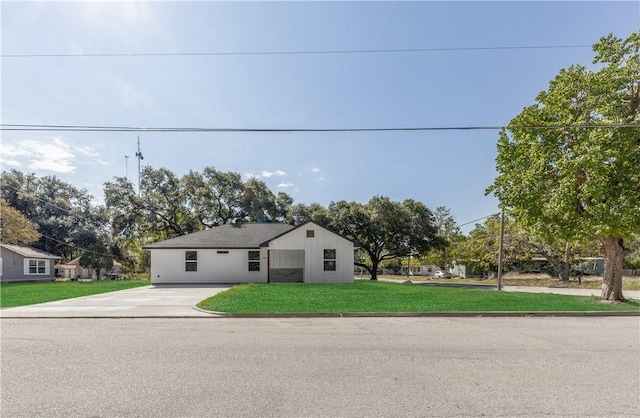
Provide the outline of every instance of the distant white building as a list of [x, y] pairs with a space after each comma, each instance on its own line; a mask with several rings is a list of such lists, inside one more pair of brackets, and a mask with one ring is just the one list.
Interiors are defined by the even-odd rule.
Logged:
[[[432, 265], [411, 266], [409, 271], [409, 275], [422, 276], [433, 276], [436, 271], [441, 270], [436, 264], [430, 264]], [[407, 275], [407, 266], [402, 266], [400, 272], [401, 275]]]

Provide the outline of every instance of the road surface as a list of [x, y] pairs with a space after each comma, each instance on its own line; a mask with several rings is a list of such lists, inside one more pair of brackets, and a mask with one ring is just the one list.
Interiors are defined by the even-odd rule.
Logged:
[[640, 410], [640, 317], [560, 318], [328, 318], [282, 319], [1, 319], [1, 417], [466, 417], [470, 416], [541, 417], [637, 417]]

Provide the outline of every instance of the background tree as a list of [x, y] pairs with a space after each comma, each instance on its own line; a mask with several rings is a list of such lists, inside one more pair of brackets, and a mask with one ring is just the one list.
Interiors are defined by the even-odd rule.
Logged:
[[[539, 94], [534, 105], [527, 107], [510, 122], [508, 129], [500, 133], [498, 144], [497, 169], [499, 175], [487, 192], [493, 192], [501, 202], [529, 232], [549, 242], [566, 242], [598, 240], [602, 244], [605, 255], [605, 269], [601, 299], [623, 302], [622, 283], [622, 266], [626, 251], [624, 241], [640, 231], [640, 171], [638, 167], [640, 156], [640, 34], [636, 32], [623, 41], [610, 34], [594, 46], [595, 56], [594, 63], [603, 64], [596, 72], [577, 65], [561, 71], [550, 83], [548, 89]], [[617, 123], [620, 127], [598, 127]], [[548, 128], [561, 125], [562, 129]]]
[[430, 250], [421, 261], [425, 264], [433, 264], [446, 269], [453, 261], [451, 252], [451, 248], [461, 242], [464, 237], [460, 229], [457, 225], [449, 209], [443, 206], [438, 206], [433, 213], [434, 225], [437, 231], [437, 235], [442, 241], [442, 247]]
[[411, 200], [406, 200], [402, 203], [391, 201], [388, 197], [375, 196], [366, 204], [342, 201], [331, 203], [328, 209], [331, 229], [358, 243], [361, 251], [365, 253], [370, 263], [363, 262], [356, 256], [355, 265], [365, 268], [370, 274], [372, 280], [376, 280], [379, 266], [381, 262], [412, 254], [419, 255], [425, 253], [434, 247], [442, 245], [442, 241], [436, 236], [432, 213], [424, 204]]
[[1, 195], [8, 203], [36, 226], [42, 236], [32, 246], [48, 252], [61, 255], [66, 259], [71, 259], [78, 255], [78, 249], [86, 248], [90, 244], [103, 240], [107, 235], [107, 219], [103, 210], [93, 204], [93, 196], [84, 189], [78, 189], [54, 176], [37, 177], [32, 173], [26, 175], [16, 169], [3, 172], [0, 177]]
[[113, 268], [113, 256], [110, 254], [105, 246], [101, 244], [92, 244], [83, 252], [79, 260], [80, 266], [84, 268], [90, 268], [97, 271], [97, 277], [100, 278], [101, 269], [110, 270]]
[[9, 205], [6, 200], [0, 198], [0, 242], [5, 244], [22, 245], [29, 244], [33, 242], [38, 241], [41, 235], [37, 230], [34, 224], [31, 222], [18, 211]]
[[243, 182], [240, 174], [231, 172], [221, 172], [212, 167], [206, 167], [202, 174], [193, 171], [184, 176], [182, 180], [186, 191], [188, 204], [197, 218], [205, 227], [209, 228], [234, 221], [242, 216], [242, 204]]

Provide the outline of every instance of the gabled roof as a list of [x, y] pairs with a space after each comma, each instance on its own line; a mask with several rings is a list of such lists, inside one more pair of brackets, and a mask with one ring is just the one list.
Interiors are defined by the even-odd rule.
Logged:
[[30, 247], [26, 246], [11, 245], [5, 244], [0, 244], [1, 247], [18, 254], [26, 258], [54, 259], [60, 259], [62, 257], [51, 254], [47, 252]]
[[275, 236], [270, 238], [264, 242], [259, 245], [262, 247], [268, 247], [270, 242], [295, 230], [306, 226], [310, 224], [322, 229], [328, 232], [346, 240], [352, 243], [357, 248], [361, 245], [347, 238], [316, 223], [312, 221], [307, 221], [307, 222], [292, 228], [281, 233]]
[[206, 249], [259, 249], [261, 244], [294, 228], [292, 225], [281, 223], [249, 223], [245, 224], [228, 224], [222, 225], [209, 229], [174, 238], [148, 245], [142, 248], [146, 249], [193, 249], [197, 248]]

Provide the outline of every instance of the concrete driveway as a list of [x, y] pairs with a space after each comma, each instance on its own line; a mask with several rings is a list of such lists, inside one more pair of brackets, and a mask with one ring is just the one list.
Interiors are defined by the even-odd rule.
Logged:
[[7, 308], [0, 310], [0, 318], [60, 318], [105, 317], [139, 318], [152, 317], [211, 317], [212, 315], [194, 309], [195, 304], [218, 293], [229, 289], [232, 285], [212, 285], [153, 285], [118, 291], [21, 307]]

